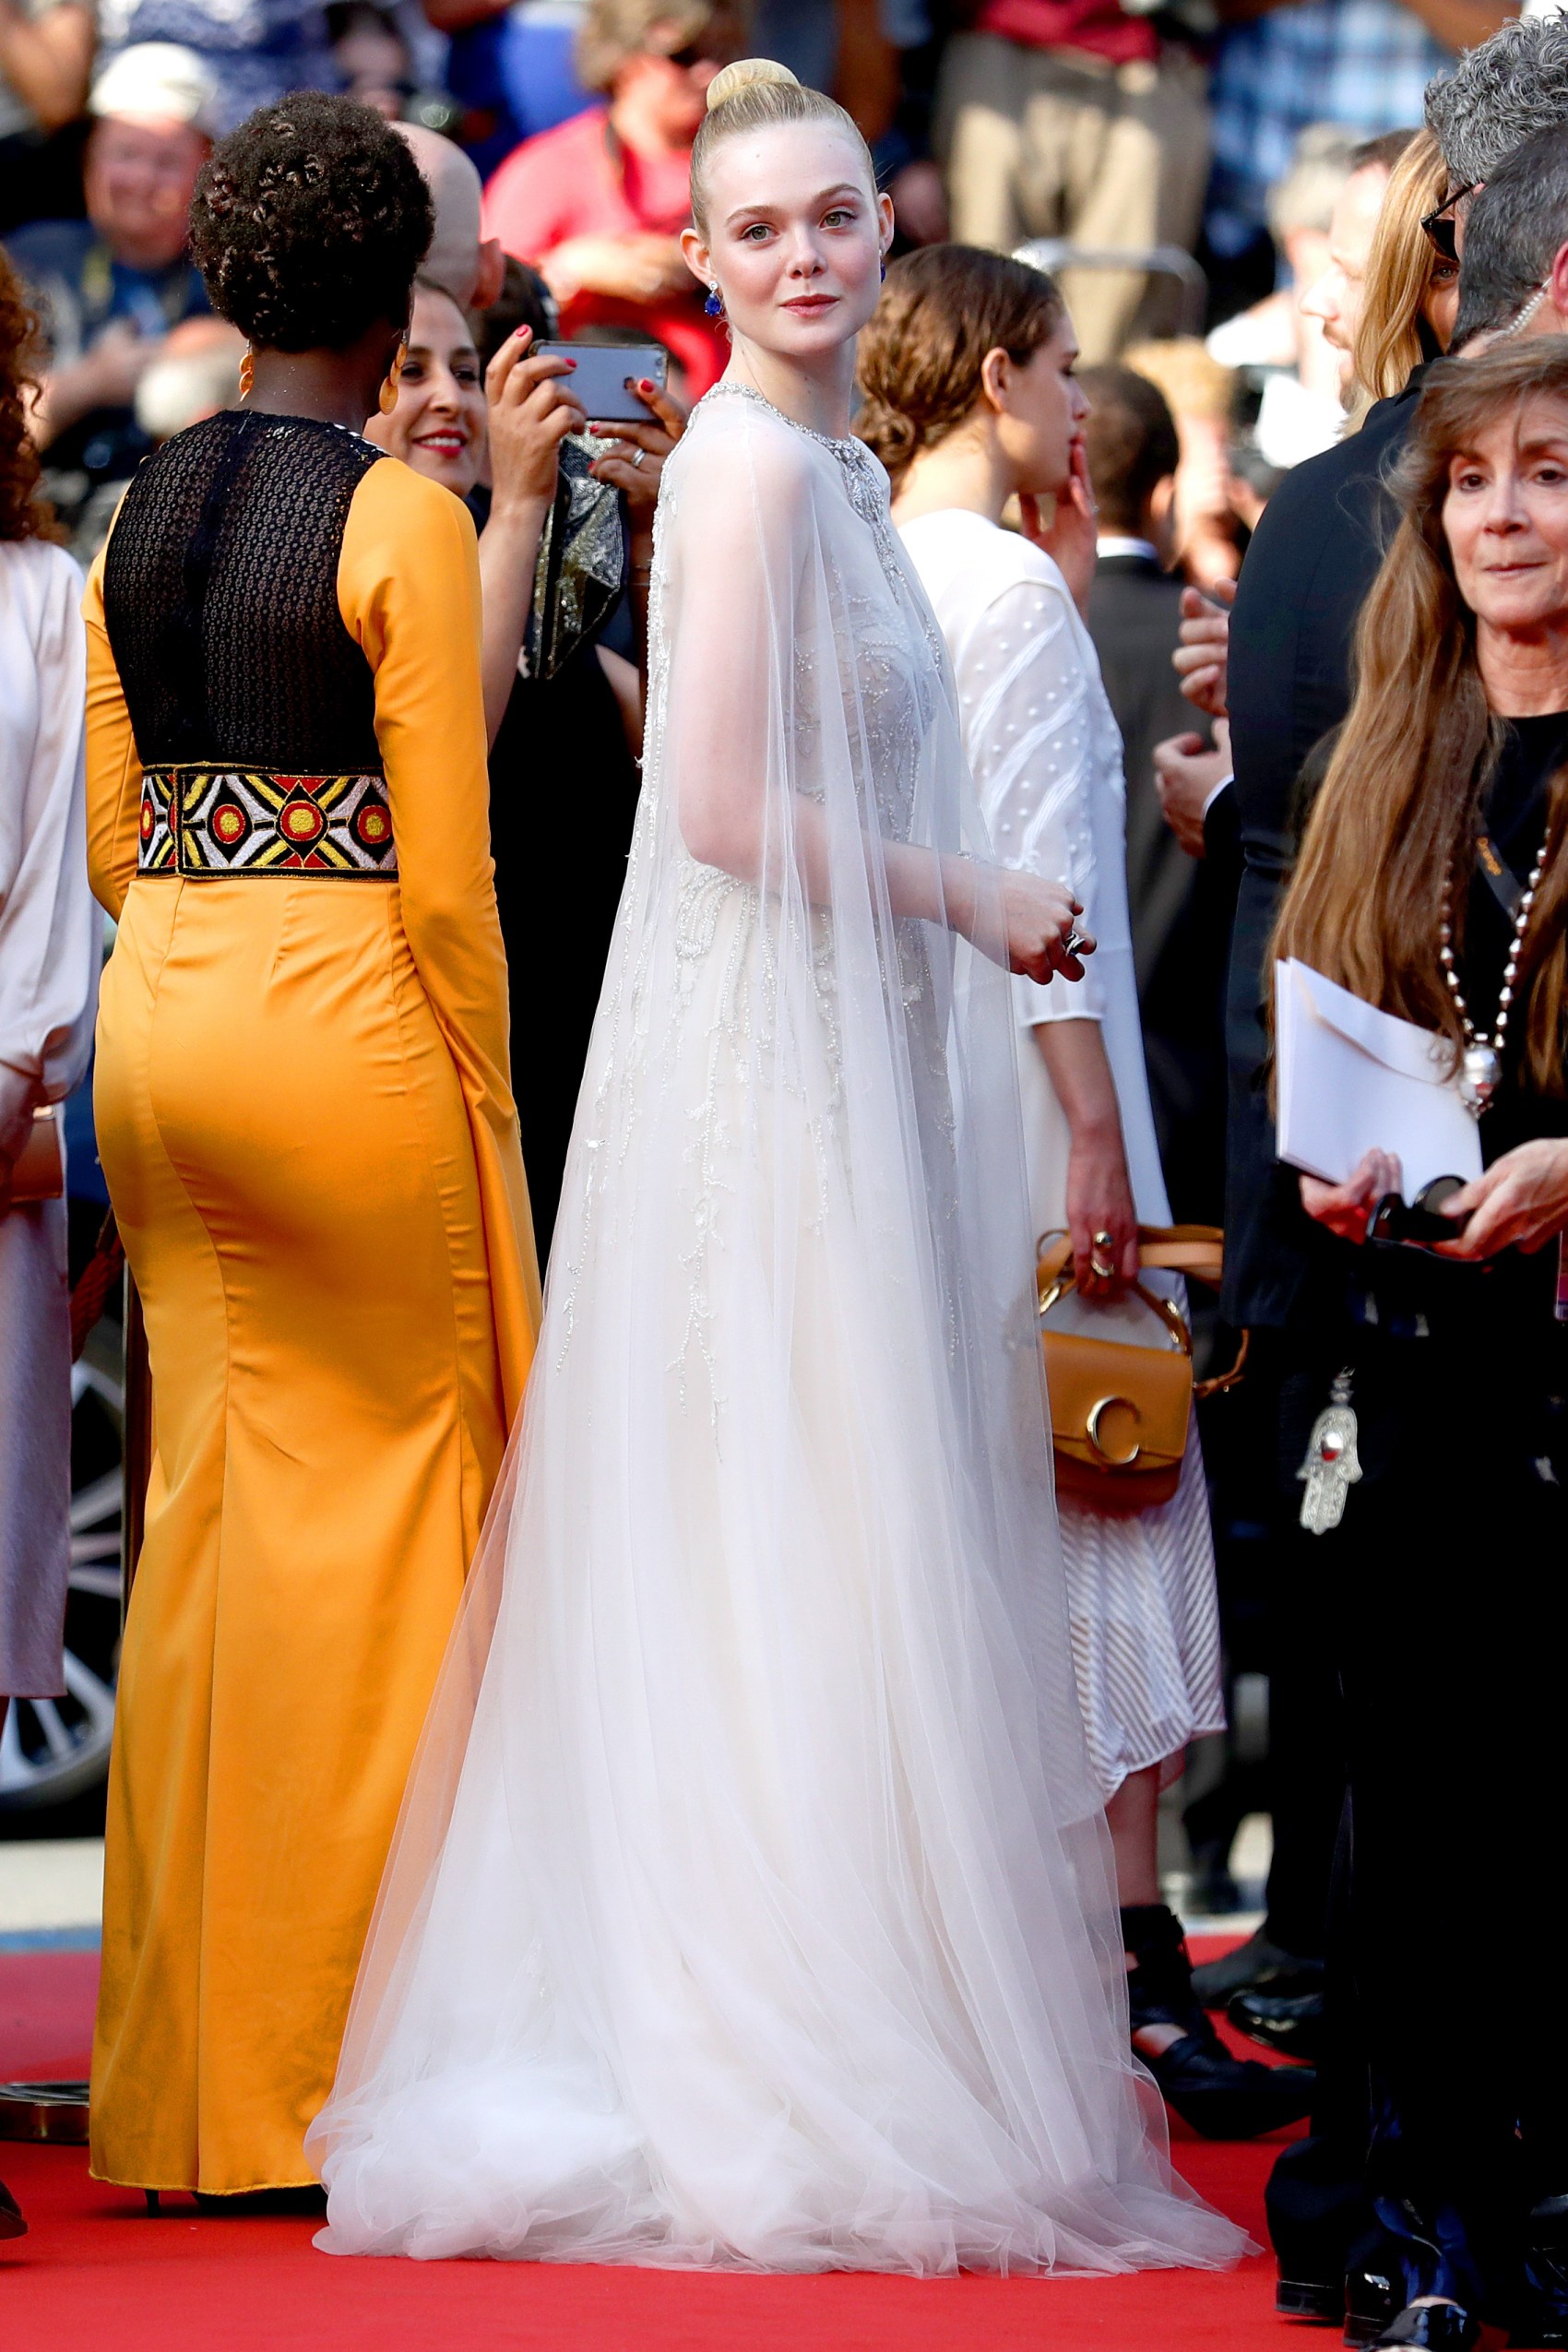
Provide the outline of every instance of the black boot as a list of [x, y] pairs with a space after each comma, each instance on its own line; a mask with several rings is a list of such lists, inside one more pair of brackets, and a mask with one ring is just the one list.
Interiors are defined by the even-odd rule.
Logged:
[[[1243, 2139], [1276, 2130], [1300, 2119], [1311, 2109], [1315, 2078], [1310, 2069], [1268, 2067], [1255, 2061], [1236, 2060], [1225, 2048], [1194, 1990], [1191, 1967], [1180, 1922], [1165, 1905], [1123, 1907], [1120, 1917], [1130, 1963], [1128, 1982], [1133, 2045], [1150, 2071], [1166, 2101], [1196, 2132], [1214, 2139]], [[1151, 2047], [1146, 2028], [1179, 2026], [1179, 2037], [1163, 2049]]]

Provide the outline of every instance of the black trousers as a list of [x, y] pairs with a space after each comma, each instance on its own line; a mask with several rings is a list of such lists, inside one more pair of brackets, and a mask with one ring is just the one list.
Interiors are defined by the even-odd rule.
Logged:
[[1346, 2228], [1360, 2205], [1401, 2247], [1408, 2293], [1446, 2292], [1499, 2319], [1518, 2289], [1525, 2215], [1536, 2197], [1568, 2187], [1568, 2045], [1554, 2018], [1558, 1917], [1564, 1902], [1563, 1774], [1568, 1731], [1568, 1337], [1538, 1311], [1524, 1326], [1478, 1289], [1460, 1313], [1434, 1312], [1424, 1336], [1409, 1299], [1324, 1346], [1317, 1373], [1289, 1383], [1282, 1417], [1282, 1468], [1301, 1459], [1336, 1370], [1352, 1369], [1361, 1473], [1337, 1530], [1317, 1538], [1322, 1607], [1337, 1654], [1350, 1802], [1330, 1957], [1332, 2033], [1313, 2147], [1289, 2152], [1271, 2196], [1276, 2219]]

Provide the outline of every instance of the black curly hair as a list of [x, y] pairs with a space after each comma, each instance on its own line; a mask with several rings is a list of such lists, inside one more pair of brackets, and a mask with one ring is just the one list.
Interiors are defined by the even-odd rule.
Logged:
[[339, 96], [300, 91], [256, 111], [220, 143], [199, 174], [191, 209], [191, 246], [215, 309], [258, 346], [291, 351], [346, 348], [379, 320], [400, 323], [408, 315], [412, 280], [431, 242], [434, 218], [428, 188], [408, 144], [373, 110]]

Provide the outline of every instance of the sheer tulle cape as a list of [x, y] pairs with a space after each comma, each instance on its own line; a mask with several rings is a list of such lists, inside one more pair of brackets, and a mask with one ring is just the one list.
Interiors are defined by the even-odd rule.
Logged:
[[797, 2268], [1104, 2270], [1232, 2258], [1243, 2241], [1170, 2177], [1158, 2101], [1127, 2050], [1123, 1965], [1100, 1821], [1075, 1705], [1037, 1348], [1006, 974], [936, 917], [986, 849], [966, 780], [940, 637], [887, 524], [885, 478], [861, 447], [802, 434], [756, 398], [710, 395], [666, 472], [659, 521], [645, 795], [573, 1143], [533, 1381], [411, 1788], [359, 1983], [336, 2089], [309, 2142], [329, 2190], [328, 2250]]

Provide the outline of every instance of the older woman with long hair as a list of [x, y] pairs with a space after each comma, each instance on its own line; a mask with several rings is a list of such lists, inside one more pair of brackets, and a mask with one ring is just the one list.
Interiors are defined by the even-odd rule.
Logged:
[[[1360, 620], [1357, 691], [1313, 810], [1274, 943], [1363, 998], [1447, 1039], [1456, 1084], [1479, 1117], [1485, 1171], [1451, 1199], [1432, 1247], [1324, 1249], [1316, 1372], [1296, 1397], [1301, 1476], [1321, 1451], [1330, 1403], [1354, 1417], [1335, 1431], [1350, 1477], [1340, 1524], [1321, 1538], [1325, 1598], [1337, 1617], [1354, 1818], [1353, 1959], [1365, 2016], [1372, 2115], [1367, 2180], [1388, 2242], [1348, 2290], [1380, 2343], [1470, 2347], [1504, 2322], [1515, 2345], [1562, 2341], [1561, 2266], [1568, 2094], [1561, 2037], [1538, 2031], [1519, 1975], [1552, 1948], [1561, 1819], [1561, 1664], [1568, 1639], [1568, 1334], [1563, 1325], [1562, 1237], [1568, 1229], [1568, 341], [1552, 338], [1434, 371], [1423, 391], [1397, 481], [1404, 517]], [[1399, 1185], [1398, 1161], [1374, 1151], [1345, 1185], [1301, 1179], [1305, 1210], [1342, 1241], [1364, 1242], [1379, 1200]], [[1393, 2283], [1380, 2315], [1372, 2274]]]

